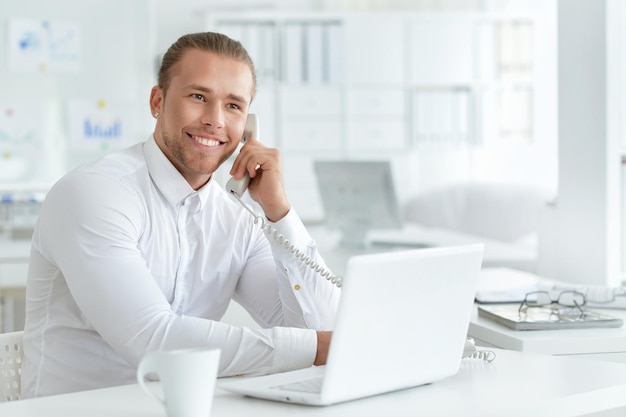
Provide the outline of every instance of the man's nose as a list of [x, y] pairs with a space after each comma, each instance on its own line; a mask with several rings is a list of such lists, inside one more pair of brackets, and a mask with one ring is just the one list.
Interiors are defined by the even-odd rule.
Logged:
[[224, 125], [224, 113], [222, 108], [219, 104], [215, 103], [216, 104], [208, 104], [205, 109], [202, 115], [202, 123], [210, 126], [214, 128], [222, 128]]

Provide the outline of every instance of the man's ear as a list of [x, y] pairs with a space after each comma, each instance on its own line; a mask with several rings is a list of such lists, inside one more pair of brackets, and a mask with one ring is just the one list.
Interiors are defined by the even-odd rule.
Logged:
[[154, 86], [151, 91], [150, 96], [150, 107], [152, 115], [157, 115], [161, 112], [161, 108], [163, 100], [163, 90], [158, 86]]

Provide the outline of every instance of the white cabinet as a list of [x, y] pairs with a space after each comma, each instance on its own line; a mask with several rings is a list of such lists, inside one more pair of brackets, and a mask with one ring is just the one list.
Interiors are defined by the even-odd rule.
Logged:
[[342, 149], [342, 91], [336, 87], [282, 87], [280, 107], [282, 111], [283, 119], [281, 125], [281, 147], [285, 152], [302, 153], [312, 153], [319, 156], [329, 153], [336, 156]]
[[402, 151], [406, 149], [406, 145], [405, 124], [403, 120], [393, 119], [385, 121], [380, 119], [373, 121], [362, 121], [358, 123], [350, 123], [347, 145], [348, 153], [355, 154], [377, 153], [379, 157], [387, 157]]
[[317, 156], [331, 155], [335, 156], [341, 153], [343, 139], [341, 133], [341, 125], [339, 121], [328, 121], [321, 120], [317, 121], [287, 121], [282, 124], [282, 134], [283, 142], [282, 149], [286, 152], [297, 154], [305, 154]]
[[376, 87], [354, 87], [347, 90], [347, 117], [348, 125], [347, 148], [349, 154], [382, 152], [393, 153], [401, 152], [408, 148], [406, 125], [406, 112], [408, 101], [405, 89], [400, 87]]
[[348, 116], [352, 118], [367, 117], [389, 117], [404, 116], [407, 107], [406, 90], [401, 87], [390, 88], [372, 87], [354, 87], [347, 90], [347, 100]]
[[326, 116], [331, 117], [340, 118], [342, 113], [342, 93], [339, 87], [283, 87], [281, 93], [281, 104], [282, 114], [288, 119], [296, 118], [306, 120]]

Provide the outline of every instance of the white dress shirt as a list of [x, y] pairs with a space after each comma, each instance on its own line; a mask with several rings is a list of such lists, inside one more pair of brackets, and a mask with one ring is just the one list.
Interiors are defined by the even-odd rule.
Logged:
[[[26, 317], [22, 390], [25, 398], [135, 382], [136, 367], [143, 356], [149, 351], [203, 346], [222, 349], [219, 376], [270, 373], [310, 366], [315, 358], [317, 342], [315, 330], [331, 330], [341, 291], [301, 262], [253, 223], [253, 217], [212, 180], [197, 192], [192, 189], [152, 139], [70, 172], [49, 190], [34, 233], [26, 295]], [[314, 242], [293, 209], [284, 218], [272, 225], [310, 257], [323, 265]], [[240, 303], [264, 329], [258, 330], [238, 327], [219, 322], [232, 298]]]

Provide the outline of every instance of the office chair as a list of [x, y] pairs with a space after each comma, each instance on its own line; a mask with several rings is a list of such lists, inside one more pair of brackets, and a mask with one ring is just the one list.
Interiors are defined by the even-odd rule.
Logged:
[[535, 243], [539, 220], [540, 210], [552, 201], [555, 193], [537, 186], [502, 183], [456, 183], [415, 196], [408, 201], [405, 207], [405, 216], [407, 221], [417, 223], [429, 227], [449, 229], [472, 235], [515, 244]]
[[0, 402], [19, 400], [21, 395], [21, 370], [23, 354], [23, 331], [16, 331], [18, 332], [0, 333]]

